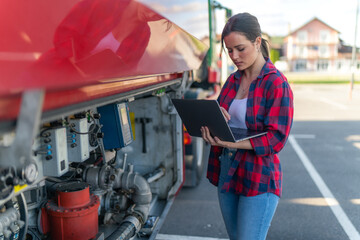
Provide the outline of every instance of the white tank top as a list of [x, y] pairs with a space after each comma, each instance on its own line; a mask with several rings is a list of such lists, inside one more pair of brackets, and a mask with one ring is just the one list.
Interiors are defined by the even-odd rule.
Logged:
[[243, 98], [245, 99], [234, 99], [230, 106], [229, 111], [231, 118], [228, 123], [230, 127], [242, 128], [247, 129], [246, 122], [245, 123], [246, 114], [247, 102], [247, 98]]

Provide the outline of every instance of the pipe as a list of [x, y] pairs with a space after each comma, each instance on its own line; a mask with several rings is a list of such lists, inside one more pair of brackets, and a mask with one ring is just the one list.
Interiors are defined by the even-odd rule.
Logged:
[[140, 229], [141, 227], [141, 225], [139, 221], [136, 217], [132, 216], [128, 216], [120, 225], [120, 227], [108, 237], [107, 236], [106, 240], [127, 240], [131, 239]]
[[164, 176], [166, 171], [164, 167], [160, 166], [162, 167], [160, 167], [153, 172], [146, 175], [143, 177], [148, 181], [146, 182], [151, 183], [158, 180]]
[[114, 182], [113, 187], [114, 190], [119, 189], [123, 189], [133, 191], [132, 195], [132, 199], [135, 204], [133, 211], [141, 216], [141, 222], [144, 223], [148, 217], [150, 205], [152, 199], [152, 195], [149, 184], [144, 177], [138, 174], [130, 172], [119, 172], [119, 173]]
[[[137, 173], [131, 172], [125, 172], [121, 169], [117, 169], [107, 166], [108, 167], [96, 168], [87, 168], [83, 177], [85, 181], [94, 186], [103, 188], [106, 186], [112, 186], [113, 191], [114, 190], [122, 189], [131, 192], [131, 198], [134, 202], [134, 206], [129, 208], [129, 214], [121, 224], [119, 228], [107, 239], [127, 239], [133, 236], [133, 231], [138, 232], [147, 219], [149, 213], [152, 196], [150, 186], [146, 179]], [[124, 233], [126, 238], [120, 238]]]

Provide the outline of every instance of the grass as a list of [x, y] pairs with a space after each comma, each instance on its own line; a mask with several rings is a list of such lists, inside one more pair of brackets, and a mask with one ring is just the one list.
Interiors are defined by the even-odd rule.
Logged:
[[[295, 79], [288, 79], [289, 84], [290, 83], [299, 84], [350, 84], [350, 80], [330, 80], [312, 79], [307, 80]], [[360, 81], [354, 81], [354, 84], [360, 84]]]
[[[351, 74], [339, 74], [333, 73], [335, 74], [319, 73], [299, 73], [289, 72], [284, 74], [287, 78], [289, 82], [289, 83], [300, 84], [350, 84], [351, 78]], [[354, 84], [359, 84], [360, 82], [360, 75], [356, 73], [354, 80]]]

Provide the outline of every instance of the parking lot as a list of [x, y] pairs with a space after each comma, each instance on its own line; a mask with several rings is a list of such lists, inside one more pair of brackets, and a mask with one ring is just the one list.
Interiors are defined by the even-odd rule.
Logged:
[[[314, 239], [319, 240], [360, 239], [360, 104], [360, 85], [355, 85], [351, 96], [349, 92], [349, 86], [345, 84], [334, 84], [330, 85], [316, 84], [292, 85], [295, 101], [295, 112], [293, 128], [286, 146], [280, 154], [284, 176], [283, 194], [269, 232], [267, 240], [277, 240]], [[198, 188], [185, 188], [181, 190], [174, 203], [160, 233], [157, 238], [167, 240], [176, 239], [205, 240], [228, 239], [223, 222], [217, 200], [216, 189], [204, 177]]]

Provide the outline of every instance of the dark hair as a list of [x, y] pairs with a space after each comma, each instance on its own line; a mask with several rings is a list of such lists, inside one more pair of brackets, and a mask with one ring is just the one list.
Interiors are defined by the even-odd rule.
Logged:
[[261, 50], [264, 57], [269, 57], [269, 49], [268, 45], [267, 40], [263, 39], [261, 34], [261, 30], [260, 26], [256, 17], [250, 14], [245, 12], [246, 13], [240, 13], [235, 15], [228, 19], [227, 23], [226, 23], [222, 32], [221, 39], [221, 43], [223, 48], [224, 46], [224, 38], [232, 32], [238, 32], [242, 34], [250, 41], [254, 43], [257, 37], [261, 37]]

